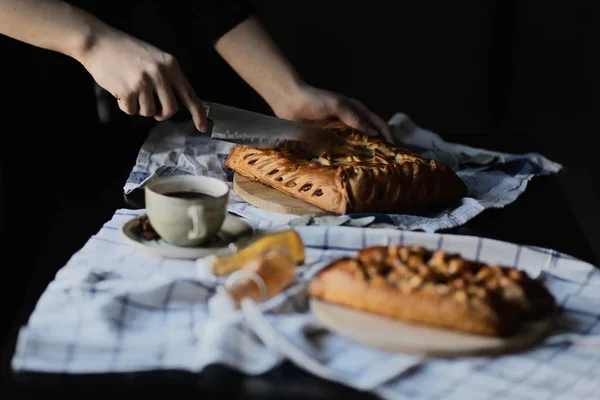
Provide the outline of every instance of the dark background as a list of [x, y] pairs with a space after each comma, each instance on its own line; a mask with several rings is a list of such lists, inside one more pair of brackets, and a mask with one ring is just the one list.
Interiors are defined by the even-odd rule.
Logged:
[[[406, 113], [418, 124], [443, 135], [446, 139], [488, 148], [515, 152], [536, 151], [566, 167], [557, 179], [598, 259], [600, 255], [600, 233], [597, 224], [600, 219], [600, 168], [597, 161], [598, 108], [600, 104], [598, 46], [600, 28], [595, 19], [600, 7], [595, 2], [487, 1], [474, 0], [369, 2], [373, 6], [351, 5], [343, 1], [254, 1], [266, 25], [292, 60], [309, 82], [356, 97], [387, 119], [398, 111]], [[547, 229], [553, 229], [549, 218]]]
[[[536, 151], [566, 166], [558, 178], [563, 191], [596, 253], [600, 255], [600, 235], [594, 226], [600, 215], [598, 186], [599, 168], [596, 158], [596, 112], [599, 102], [599, 61], [596, 55], [600, 30], [594, 19], [600, 7], [588, 1], [563, 2], [458, 0], [450, 2], [437, 0], [355, 3], [339, 0], [253, 0], [253, 4], [269, 31], [305, 79], [311, 84], [356, 97], [387, 120], [396, 112], [406, 112], [417, 124], [441, 134], [449, 140], [505, 151]], [[64, 147], [75, 146], [70, 163], [81, 157], [88, 159], [105, 148], [116, 148], [115, 139], [121, 140], [120, 148], [135, 148], [144, 138], [98, 137], [88, 128], [90, 119], [96, 118], [92, 82], [81, 65], [62, 56], [1, 37], [2, 107], [5, 123], [26, 119], [29, 124], [20, 127], [18, 138], [12, 137], [14, 130], [2, 129], [4, 160], [17, 160], [22, 173], [27, 152], [43, 151], [44, 160], [48, 159], [48, 146], [57, 143]], [[183, 2], [176, 0], [159, 4], [115, 1], [115, 14], [105, 16], [112, 24], [129, 31], [176, 55], [201, 97], [266, 112], [271, 110], [201, 39], [187, 36], [193, 27], [185, 23], [187, 14]], [[119, 118], [137, 122], [118, 111]], [[31, 148], [31, 137], [39, 145]], [[124, 156], [135, 158], [127, 149]]]
[[[337, 0], [256, 0], [252, 2], [264, 24], [305, 79], [313, 85], [356, 97], [386, 120], [396, 112], [406, 112], [418, 125], [441, 134], [448, 140], [506, 152], [539, 152], [566, 167], [556, 178], [597, 259], [600, 259], [600, 234], [597, 228], [600, 213], [597, 110], [599, 103], [599, 62], [596, 56], [600, 28], [595, 19], [599, 7], [588, 1], [553, 2], [529, 1], [444, 0], [350, 2]], [[0, 263], [5, 271], [2, 291], [9, 321], [20, 293], [34, 273], [27, 263], [35, 260], [37, 253], [16, 248], [41, 243], [59, 217], [60, 199], [66, 196], [87, 196], [102, 201], [108, 187], [121, 188], [145, 136], [148, 120], [117, 113], [116, 120], [97, 129], [90, 121], [98, 118], [93, 82], [79, 63], [62, 56], [0, 36], [0, 113], [2, 117], [0, 153], [0, 208], [9, 210], [0, 216]], [[269, 113], [269, 108], [201, 39], [190, 37], [183, 3], [175, 0], [158, 4], [119, 1], [111, 22], [176, 55], [202, 98]], [[97, 214], [95, 224], [83, 233], [93, 234], [110, 215]], [[552, 216], [555, 210], [547, 209], [548, 219], [540, 229], [553, 231]], [[21, 255], [15, 265], [5, 257], [18, 251]], [[75, 251], [87, 238], [82, 234], [81, 241], [66, 251]], [[112, 155], [109, 164], [102, 155], [107, 152]], [[56, 157], [57, 152], [68, 152], [68, 157]], [[22, 178], [37, 173], [38, 180]], [[188, 118], [182, 111], [176, 118]], [[84, 182], [103, 182], [91, 186]], [[556, 236], [565, 235], [557, 228]]]

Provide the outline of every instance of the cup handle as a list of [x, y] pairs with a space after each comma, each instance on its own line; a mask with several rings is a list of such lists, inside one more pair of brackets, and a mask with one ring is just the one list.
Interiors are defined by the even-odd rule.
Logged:
[[204, 207], [195, 205], [193, 205], [188, 208], [188, 215], [192, 221], [192, 230], [188, 232], [188, 239], [193, 240], [202, 237], [206, 235], [206, 225], [201, 223], [203, 219], [204, 213]]

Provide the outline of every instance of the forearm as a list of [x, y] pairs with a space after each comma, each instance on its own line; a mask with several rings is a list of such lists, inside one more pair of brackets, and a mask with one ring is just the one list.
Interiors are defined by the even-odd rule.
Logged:
[[250, 17], [221, 37], [215, 44], [215, 49], [236, 72], [255, 90], [263, 97], [273, 109], [280, 104], [286, 103], [285, 99], [295, 95], [299, 88], [303, 83], [300, 77], [262, 26], [256, 17]]
[[387, 123], [360, 102], [352, 98], [316, 88], [304, 82], [262, 26], [256, 17], [249, 17], [220, 37], [215, 43], [216, 50], [225, 60], [269, 105], [277, 117], [304, 123], [321, 125], [339, 121], [345, 125], [371, 136], [380, 135], [390, 142], [395, 143]]
[[15, 39], [44, 49], [56, 51], [81, 61], [81, 57], [94, 43], [99, 33], [110, 31], [110, 27], [92, 15], [65, 2], [57, 0], [0, 0], [0, 33]]

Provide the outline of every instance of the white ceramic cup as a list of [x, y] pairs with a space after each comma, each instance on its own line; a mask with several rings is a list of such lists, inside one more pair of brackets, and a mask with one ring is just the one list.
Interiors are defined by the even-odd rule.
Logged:
[[[202, 176], [178, 175], [152, 179], [145, 187], [145, 200], [147, 212], [150, 223], [161, 238], [173, 245], [188, 247], [202, 245], [219, 232], [227, 214], [229, 187], [227, 183], [217, 178]], [[187, 198], [168, 195], [175, 192], [196, 192], [208, 195], [200, 198]]]

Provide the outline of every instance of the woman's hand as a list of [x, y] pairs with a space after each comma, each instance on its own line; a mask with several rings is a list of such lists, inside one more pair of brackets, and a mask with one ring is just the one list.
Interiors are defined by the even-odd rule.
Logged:
[[159, 121], [167, 120], [178, 111], [178, 102], [182, 103], [189, 111], [197, 129], [203, 132], [207, 129], [206, 117], [201, 101], [180, 68], [176, 58], [147, 43], [119, 31], [111, 31], [96, 37], [79, 60], [99, 85], [115, 97], [121, 110], [130, 115], [138, 114], [147, 117], [153, 117]]
[[313, 87], [305, 83], [263, 27], [257, 17], [253, 16], [232, 29], [217, 41], [215, 47], [217, 51], [240, 76], [263, 97], [278, 117], [299, 122], [321, 125], [335, 121], [339, 121], [368, 135], [378, 135], [393, 143], [393, 139], [388, 125], [378, 116], [369, 110], [357, 100], [335, 93]]
[[87, 70], [99, 85], [110, 93], [117, 99], [120, 109], [130, 115], [137, 114], [154, 118], [160, 121], [169, 118], [178, 111], [178, 100], [189, 110], [197, 128], [202, 131], [206, 130], [206, 119], [201, 101], [182, 72], [174, 57], [148, 44], [112, 27], [85, 11], [73, 6], [67, 2], [55, 0], [1, 0], [0, 5], [0, 33], [35, 46], [62, 53], [79, 61]]
[[273, 111], [278, 117], [298, 122], [316, 125], [324, 125], [335, 121], [339, 121], [370, 136], [379, 136], [390, 142], [394, 142], [388, 124], [382, 119], [357, 100], [332, 92], [306, 85], [300, 87], [297, 92], [285, 98], [281, 98], [278, 103], [272, 104]]

